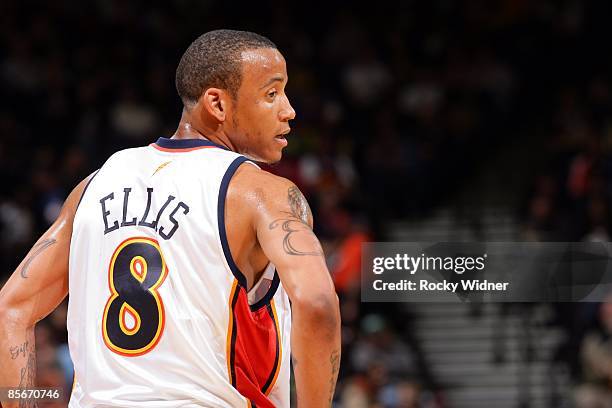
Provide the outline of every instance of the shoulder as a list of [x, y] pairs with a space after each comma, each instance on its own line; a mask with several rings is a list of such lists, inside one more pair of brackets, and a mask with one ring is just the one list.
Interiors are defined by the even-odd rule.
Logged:
[[100, 168], [101, 170], [110, 166], [118, 165], [121, 166], [127, 164], [134, 163], [141, 159], [142, 159], [142, 155], [149, 151], [152, 148], [148, 146], [143, 146], [141, 147], [136, 147], [124, 149], [115, 152], [110, 155], [104, 162]]
[[258, 215], [277, 211], [288, 212], [300, 219], [305, 223], [312, 225], [312, 214], [304, 196], [293, 182], [285, 178], [278, 176], [247, 163], [243, 163], [237, 170], [233, 178], [228, 191], [228, 198], [236, 203], [240, 203], [241, 207], [251, 209]]
[[266, 198], [274, 198], [279, 192], [286, 192], [288, 188], [295, 187], [294, 183], [287, 179], [273, 174], [249, 163], [245, 162], [237, 169], [232, 181], [235, 187], [241, 188], [245, 192], [249, 192], [256, 193]]
[[54, 223], [60, 225], [67, 227], [71, 231], [73, 222], [82, 197], [86, 190], [89, 184], [96, 175], [97, 171], [95, 171], [77, 184], [67, 197], [57, 218]]

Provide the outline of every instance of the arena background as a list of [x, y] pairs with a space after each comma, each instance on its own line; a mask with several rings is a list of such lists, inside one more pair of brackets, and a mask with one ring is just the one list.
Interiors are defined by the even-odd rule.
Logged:
[[[107, 0], [44, 2], [8, 0], [0, 3], [0, 281], [5, 281], [40, 233], [52, 222], [69, 190], [118, 149], [145, 144], [173, 133], [180, 116], [180, 102], [174, 90], [174, 72], [181, 54], [197, 35], [215, 28], [249, 29], [270, 37], [286, 56], [290, 79], [287, 91], [297, 112], [284, 161], [269, 170], [294, 180], [309, 199], [341, 300], [343, 323], [343, 357], [334, 407], [608, 407], [612, 398], [612, 303], [469, 305], [360, 303], [359, 298], [359, 255], [362, 241], [518, 241], [609, 241], [612, 182], [612, 103], [610, 3], [569, 0], [448, 1], [441, 0], [345, 4], [268, 1], [244, 3], [188, 0], [165, 2]], [[40, 385], [70, 387], [72, 371], [66, 345], [65, 304], [37, 326], [38, 372]]]

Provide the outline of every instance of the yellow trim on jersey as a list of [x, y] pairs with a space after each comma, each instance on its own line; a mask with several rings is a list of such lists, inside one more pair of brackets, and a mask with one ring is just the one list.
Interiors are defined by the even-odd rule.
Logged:
[[[130, 271], [133, 276], [141, 283], [143, 283], [146, 277], [148, 269], [148, 265], [145, 259], [141, 256], [135, 256], [130, 262]], [[140, 271], [138, 271], [137, 265], [140, 265]]]
[[[123, 333], [130, 336], [133, 335], [139, 331], [141, 326], [141, 319], [139, 313], [127, 303], [125, 301], [121, 307], [119, 314], [120, 316], [119, 321], [120, 327]], [[129, 329], [125, 323], [125, 318], [126, 314], [130, 314], [135, 322], [133, 329]]]
[[270, 304], [275, 324], [278, 337], [279, 351], [279, 355], [277, 364], [275, 368], [275, 373], [273, 379], [265, 393], [266, 396], [268, 396], [275, 385], [280, 371], [280, 367], [282, 366], [282, 344], [283, 346], [279, 324], [278, 317], [275, 305], [274, 299], [271, 299]]
[[238, 281], [234, 278], [230, 294], [228, 303], [229, 317], [227, 334], [226, 343], [226, 361], [228, 373], [228, 377], [230, 384], [232, 383], [231, 364], [231, 341], [234, 328], [233, 326], [234, 320], [234, 316], [232, 304], [235, 293], [238, 287]]

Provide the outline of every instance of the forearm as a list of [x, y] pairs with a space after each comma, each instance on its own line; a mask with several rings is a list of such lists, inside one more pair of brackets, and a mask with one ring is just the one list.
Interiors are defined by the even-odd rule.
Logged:
[[333, 283], [328, 270], [321, 244], [312, 229], [313, 222], [312, 213], [304, 197], [297, 187], [286, 180], [250, 170], [250, 177], [241, 179], [247, 191], [259, 184], [259, 190], [267, 193], [255, 194], [261, 197], [250, 204], [258, 241], [266, 256], [275, 265], [292, 305], [292, 324], [291, 339], [298, 404], [299, 408], [319, 408], [331, 406], [340, 364], [340, 315], [338, 301]]
[[[18, 317], [9, 312], [5, 312], [0, 315], [0, 348], [0, 387], [17, 388], [33, 388], [36, 384], [36, 356], [35, 345], [34, 326], [28, 326], [20, 323]], [[23, 400], [12, 402], [2, 401], [3, 408], [28, 408], [35, 407], [38, 405], [33, 401], [28, 401]]]
[[340, 364], [341, 349], [340, 336], [340, 321], [339, 312], [336, 301], [334, 305], [325, 316], [298, 308], [293, 306], [292, 333], [292, 358], [297, 390], [298, 408], [304, 408], [314, 407], [318, 408], [331, 406]]

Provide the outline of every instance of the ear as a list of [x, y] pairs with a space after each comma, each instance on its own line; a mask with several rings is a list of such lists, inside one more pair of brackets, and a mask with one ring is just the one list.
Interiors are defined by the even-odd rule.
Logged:
[[228, 99], [229, 95], [225, 90], [217, 88], [208, 88], [201, 96], [198, 102], [208, 114], [216, 118], [220, 122], [225, 121], [229, 104]]

